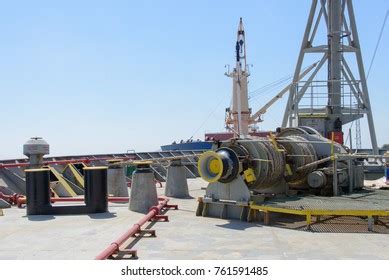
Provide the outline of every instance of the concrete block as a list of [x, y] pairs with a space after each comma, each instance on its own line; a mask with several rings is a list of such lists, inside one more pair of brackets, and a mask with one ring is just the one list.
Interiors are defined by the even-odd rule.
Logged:
[[132, 178], [131, 191], [129, 207], [129, 210], [143, 213], [147, 213], [151, 207], [158, 204], [158, 199], [157, 192], [154, 180], [154, 175], [151, 170], [152, 169], [146, 168], [141, 168], [143, 169], [138, 169], [134, 171]]
[[124, 167], [109, 167], [108, 170], [108, 194], [109, 194], [115, 197], [129, 197], [127, 182], [126, 183], [125, 172]]
[[188, 187], [185, 168], [181, 163], [180, 161], [172, 161], [168, 168], [167, 173], [167, 178], [166, 182], [165, 195], [169, 197], [180, 198], [186, 198], [190, 197]]

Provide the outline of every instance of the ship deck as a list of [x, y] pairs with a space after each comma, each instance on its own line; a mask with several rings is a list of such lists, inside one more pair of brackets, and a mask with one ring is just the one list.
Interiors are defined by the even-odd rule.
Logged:
[[[261, 222], [245, 222], [196, 216], [197, 197], [203, 196], [206, 183], [201, 179], [188, 179], [191, 199], [171, 199], [169, 203], [178, 204], [180, 210], [168, 210], [169, 222], [157, 222], [145, 225], [156, 230], [157, 237], [147, 237], [131, 239], [126, 244], [138, 250], [138, 259], [389, 259], [389, 227], [387, 221], [374, 225], [373, 232], [367, 232], [366, 220], [356, 217], [342, 217], [325, 220], [308, 231], [301, 217], [280, 216], [274, 219], [271, 226], [266, 226]], [[109, 203], [109, 213], [72, 216], [26, 216], [26, 210], [14, 207], [4, 210], [4, 216], [0, 217], [0, 259], [92, 259], [141, 218], [143, 214], [135, 213], [128, 210], [128, 203], [119, 204]], [[158, 188], [158, 193], [163, 194], [164, 188]]]

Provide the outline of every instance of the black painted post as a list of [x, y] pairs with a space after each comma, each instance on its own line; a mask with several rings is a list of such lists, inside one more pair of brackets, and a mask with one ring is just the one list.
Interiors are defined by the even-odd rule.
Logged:
[[50, 199], [50, 170], [41, 168], [42, 169], [29, 169], [25, 170], [26, 178], [26, 188], [27, 210], [27, 215], [42, 215], [47, 214], [47, 212], [51, 206]]
[[108, 211], [108, 204], [107, 181], [107, 167], [84, 167], [85, 189], [85, 202], [88, 209], [90, 213], [102, 213]]

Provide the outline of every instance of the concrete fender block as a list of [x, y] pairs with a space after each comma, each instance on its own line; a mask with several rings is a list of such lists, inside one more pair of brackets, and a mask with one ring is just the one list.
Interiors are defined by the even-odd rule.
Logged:
[[158, 204], [158, 199], [156, 187], [154, 181], [154, 175], [151, 171], [147, 172], [139, 172], [135, 171], [132, 177], [131, 192], [130, 199], [129, 210], [136, 212], [147, 213], [151, 207]]
[[180, 198], [186, 198], [190, 197], [188, 187], [185, 167], [182, 165], [171, 165], [168, 167], [167, 174], [167, 178], [165, 191], [165, 195], [169, 197]]
[[127, 197], [129, 196], [127, 183], [126, 181], [124, 169], [123, 167], [119, 167], [111, 168], [112, 167], [108, 168], [108, 193], [113, 196], [116, 197]]

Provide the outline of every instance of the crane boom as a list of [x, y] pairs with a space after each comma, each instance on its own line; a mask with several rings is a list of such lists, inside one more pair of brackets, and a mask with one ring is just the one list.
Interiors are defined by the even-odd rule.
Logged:
[[[290, 83], [268, 102], [258, 110], [255, 114], [251, 116], [252, 120], [256, 122], [262, 122], [261, 116], [265, 113], [266, 113], [267, 109], [273, 105], [277, 100], [282, 98], [285, 93], [288, 92], [293, 85], [293, 83]], [[311, 71], [318, 63], [319, 62], [315, 62], [315, 63], [311, 65], [304, 71], [300, 74], [297, 81], [299, 81]], [[255, 119], [259, 118], [258, 119], [258, 120]]]

